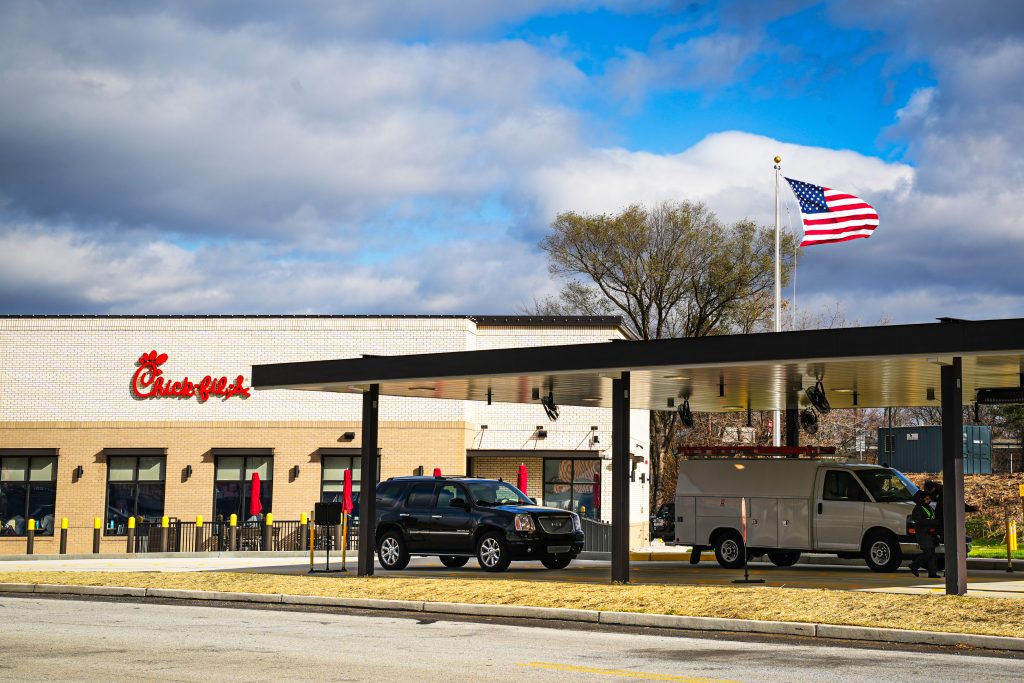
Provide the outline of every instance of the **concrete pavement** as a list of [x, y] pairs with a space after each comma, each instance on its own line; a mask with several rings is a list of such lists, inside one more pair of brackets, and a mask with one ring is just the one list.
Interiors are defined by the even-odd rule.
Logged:
[[361, 615], [330, 610], [293, 612], [280, 607], [263, 609], [46, 599], [34, 597], [0, 597], [0, 607], [5, 617], [5, 638], [0, 639], [0, 679], [26, 681], [104, 681], [125, 678], [159, 681], [383, 680], [452, 681], [679, 681], [688, 683], [778, 681], [825, 683], [919, 680], [926, 671], [929, 682], [1024, 680], [1024, 659], [1008, 655], [973, 655], [956, 651], [915, 651], [802, 643], [785, 639], [745, 639], [734, 635], [705, 638], [640, 629], [594, 630], [581, 625], [572, 628], [512, 625], [496, 620], [449, 619], [431, 615]]

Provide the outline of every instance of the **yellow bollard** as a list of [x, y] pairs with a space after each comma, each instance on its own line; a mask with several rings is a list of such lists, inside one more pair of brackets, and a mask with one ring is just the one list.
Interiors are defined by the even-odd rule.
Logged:
[[161, 519], [160, 543], [159, 552], [165, 553], [170, 551], [169, 542], [170, 542], [169, 527], [169, 517], [164, 515]]
[[68, 518], [62, 517], [61, 519], [59, 549], [59, 554], [66, 554], [67, 550], [68, 526]]
[[1011, 573], [1013, 572], [1012, 556], [1013, 552], [1017, 550], [1017, 530], [1015, 520], [1007, 519], [1006, 524], [1007, 565], [1006, 572]]
[[310, 567], [309, 571], [311, 574], [314, 570], [314, 553], [316, 529], [315, 524], [309, 524], [309, 541], [310, 563]]
[[197, 552], [203, 551], [204, 547], [203, 524], [203, 518], [201, 515], [197, 515], [196, 520], [196, 524], [194, 532], [194, 537], [193, 550]]
[[236, 551], [238, 546], [237, 539], [237, 514], [231, 514], [229, 518], [228, 551]]
[[130, 554], [136, 553], [135, 552], [136, 519], [134, 515], [127, 518], [126, 552]]
[[169, 517], [164, 515], [161, 519], [161, 527], [164, 528], [168, 528], [169, 526]]
[[308, 522], [308, 517], [307, 513], [304, 512], [300, 514], [300, 524], [305, 526]]
[[234, 527], [238, 526], [237, 525], [237, 515], [235, 514], [231, 514], [229, 518], [229, 526]]
[[35, 519], [29, 518], [27, 521], [27, 546], [26, 551], [28, 555], [34, 554], [34, 540], [36, 528]]
[[95, 517], [94, 520], [94, 529], [101, 529], [102, 527], [102, 521], [100, 517]]
[[93, 538], [93, 554], [99, 554], [100, 550], [100, 537], [102, 525], [102, 521], [100, 517], [94, 517]]
[[273, 514], [268, 512], [265, 517], [265, 524], [263, 528], [263, 537], [261, 546], [264, 551], [274, 550], [273, 545], [272, 526], [273, 528]]

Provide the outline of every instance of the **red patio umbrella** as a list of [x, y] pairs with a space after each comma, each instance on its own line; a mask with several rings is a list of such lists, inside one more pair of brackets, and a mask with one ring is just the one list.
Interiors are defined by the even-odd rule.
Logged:
[[433, 473], [433, 477], [438, 477], [442, 476], [441, 470], [439, 467], [435, 467]]
[[526, 493], [528, 485], [528, 470], [525, 464], [521, 463], [518, 469], [517, 482], [517, 488], [522, 492]]
[[252, 476], [250, 496], [249, 515], [250, 517], [259, 516], [262, 511], [262, 506], [260, 498], [261, 492], [261, 488], [260, 479], [258, 473], [253, 472]]
[[351, 469], [346, 469], [344, 472], [342, 509], [345, 514], [349, 514], [353, 511], [352, 490], [352, 473]]

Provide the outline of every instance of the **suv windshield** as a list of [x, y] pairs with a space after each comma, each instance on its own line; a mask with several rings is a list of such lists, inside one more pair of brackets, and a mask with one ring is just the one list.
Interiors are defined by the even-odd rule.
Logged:
[[918, 492], [918, 487], [899, 472], [892, 469], [874, 469], [870, 470], [859, 470], [855, 472], [876, 502], [895, 502], [912, 501], [914, 493]]
[[529, 504], [533, 503], [523, 493], [513, 486], [507, 483], [496, 481], [475, 481], [466, 483], [476, 503], [483, 505]]

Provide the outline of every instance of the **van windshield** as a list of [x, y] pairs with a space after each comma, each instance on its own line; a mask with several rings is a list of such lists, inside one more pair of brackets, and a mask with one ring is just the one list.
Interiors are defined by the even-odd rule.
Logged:
[[891, 469], [856, 470], [857, 475], [876, 502], [897, 502], [912, 501], [914, 493], [918, 490], [917, 486], [898, 471]]

